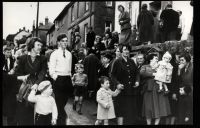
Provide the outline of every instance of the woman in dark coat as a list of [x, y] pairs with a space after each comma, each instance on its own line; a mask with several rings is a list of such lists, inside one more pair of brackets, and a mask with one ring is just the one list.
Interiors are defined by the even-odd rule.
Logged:
[[[88, 84], [87, 88], [89, 92], [93, 92], [94, 92], [93, 95], [94, 93], [94, 97], [93, 97], [94, 99], [96, 94], [98, 87], [99, 89], [98, 84], [98, 70], [99, 70], [101, 66], [101, 62], [100, 61], [95, 54], [95, 50], [91, 49], [89, 49], [88, 54], [85, 58], [84, 61], [84, 73], [87, 74], [88, 78]], [[91, 94], [93, 93], [89, 93]]]
[[171, 110], [171, 114], [170, 116], [166, 118], [166, 125], [174, 125], [177, 114], [177, 96], [179, 87], [178, 82], [178, 63], [176, 59], [176, 55], [174, 54], [172, 54], [172, 58], [171, 63], [173, 67], [172, 78], [171, 83], [169, 83], [167, 84], [169, 91], [169, 92], [168, 96]]
[[119, 19], [119, 23], [121, 27], [121, 32], [119, 36], [119, 43], [122, 44], [130, 44], [131, 42], [131, 33], [132, 35], [131, 29], [130, 18], [129, 13], [125, 11], [124, 7], [121, 5], [120, 6], [119, 4], [118, 9], [120, 12]]
[[[35, 85], [32, 86], [37, 86], [40, 82], [44, 80], [47, 69], [47, 61], [45, 56], [39, 55], [41, 51], [42, 47], [42, 41], [38, 38], [33, 37], [30, 41], [27, 46], [28, 50], [28, 55], [24, 55], [20, 57], [18, 65], [16, 69], [16, 73], [17, 77], [18, 80], [25, 81], [26, 78], [27, 80], [27, 75], [29, 75], [28, 80], [33, 81], [31, 82]], [[17, 109], [17, 117], [18, 125], [34, 125], [34, 107], [29, 105], [27, 106], [26, 102], [24, 101], [22, 102], [18, 102]]]
[[139, 15], [137, 20], [137, 24], [139, 32], [139, 42], [142, 43], [150, 41], [152, 42], [153, 40], [153, 27], [152, 29], [154, 22], [153, 16], [150, 11], [147, 10], [147, 4], [143, 4], [142, 7], [142, 9]]
[[130, 125], [135, 124], [136, 117], [137, 115], [136, 98], [134, 94], [135, 94], [135, 87], [136, 89], [139, 85], [139, 75], [137, 71], [137, 68], [134, 62], [134, 61], [129, 58], [130, 46], [128, 45], [122, 45], [120, 48], [120, 52], [122, 53], [122, 57], [119, 58], [113, 63], [111, 73], [112, 81], [115, 86], [115, 87], [119, 85], [120, 84], [124, 85], [124, 90], [122, 90], [120, 94], [116, 97], [114, 103], [116, 116], [118, 119], [118, 124], [120, 125], [127, 124], [125, 125]]
[[155, 118], [155, 125], [158, 125], [161, 117], [165, 117], [171, 114], [169, 102], [168, 97], [162, 93], [158, 93], [157, 90], [158, 90], [158, 86], [155, 82], [154, 78], [155, 68], [155, 64], [157, 63], [158, 59], [157, 55], [155, 54], [151, 54], [147, 57], [147, 61], [148, 65], [145, 65], [141, 67], [140, 74], [144, 81], [143, 92], [144, 92], [143, 99], [142, 115], [146, 118], [147, 124], [148, 125], [150, 125], [153, 118], [154, 120]]

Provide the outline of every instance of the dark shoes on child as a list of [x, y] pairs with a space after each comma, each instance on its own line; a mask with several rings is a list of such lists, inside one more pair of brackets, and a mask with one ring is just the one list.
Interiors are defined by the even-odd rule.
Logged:
[[170, 92], [169, 91], [168, 89], [167, 91], [163, 89], [159, 89], [158, 91], [159, 93], [163, 92], [165, 96], [166, 95]]
[[73, 103], [73, 110], [76, 111], [76, 105], [77, 104]]
[[[82, 104], [79, 104], [79, 108], [77, 112], [78, 112], [79, 115], [82, 115], [81, 108], [82, 108]], [[73, 110], [76, 111], [76, 104], [78, 103], [74, 102], [73, 105]]]

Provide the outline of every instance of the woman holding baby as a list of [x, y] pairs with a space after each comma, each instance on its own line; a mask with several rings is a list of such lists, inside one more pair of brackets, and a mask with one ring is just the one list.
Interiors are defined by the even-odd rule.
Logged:
[[157, 54], [149, 54], [147, 58], [147, 65], [142, 66], [140, 72], [141, 77], [145, 78], [144, 79], [144, 83], [145, 83], [143, 87], [143, 103], [142, 112], [142, 116], [146, 118], [147, 124], [147, 125], [151, 125], [152, 123], [152, 119], [156, 119], [155, 120], [154, 124], [157, 125], [160, 123], [160, 119], [161, 117], [165, 117], [171, 114], [171, 112], [169, 102], [167, 95], [166, 96], [164, 92], [159, 92], [159, 85], [154, 78], [156, 74], [156, 69], [158, 66], [158, 58]]

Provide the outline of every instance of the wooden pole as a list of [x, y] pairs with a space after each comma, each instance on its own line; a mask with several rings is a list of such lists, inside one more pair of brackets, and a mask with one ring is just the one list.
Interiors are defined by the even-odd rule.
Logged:
[[38, 23], [39, 11], [39, 1], [37, 4], [37, 11], [36, 24], [36, 37], [38, 37]]

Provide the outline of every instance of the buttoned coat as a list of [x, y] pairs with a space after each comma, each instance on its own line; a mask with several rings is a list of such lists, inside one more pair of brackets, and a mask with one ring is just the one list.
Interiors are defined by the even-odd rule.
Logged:
[[[108, 119], [112, 119], [115, 118], [115, 112], [113, 102], [112, 97], [114, 94], [114, 92], [109, 89], [110, 90], [103, 89], [105, 88], [100, 88], [97, 93], [97, 95], [96, 99], [98, 103], [97, 115], [97, 119], [102, 120]], [[106, 108], [107, 105], [111, 106], [108, 108]]]
[[136, 65], [134, 61], [128, 58], [127, 61], [127, 63], [121, 56], [120, 58], [116, 60], [113, 64], [113, 65], [111, 73], [112, 81], [115, 86], [118, 84], [123, 84], [124, 86], [124, 90], [122, 90], [121, 95], [135, 95], [135, 92], [133, 86], [135, 86], [135, 82], [138, 81], [139, 81], [140, 76], [139, 75]]

